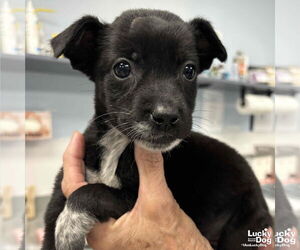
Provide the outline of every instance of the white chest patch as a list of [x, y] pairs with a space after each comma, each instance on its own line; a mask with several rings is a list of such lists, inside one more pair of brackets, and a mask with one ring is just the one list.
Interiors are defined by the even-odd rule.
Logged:
[[117, 129], [113, 128], [106, 133], [99, 142], [99, 144], [103, 149], [102, 157], [101, 162], [101, 168], [100, 172], [92, 171], [88, 169], [86, 171], [86, 176], [88, 183], [102, 183], [108, 186], [115, 188], [121, 188], [121, 183], [116, 175], [116, 171], [118, 164], [119, 159], [122, 153], [126, 147], [129, 143], [129, 139], [119, 131]]

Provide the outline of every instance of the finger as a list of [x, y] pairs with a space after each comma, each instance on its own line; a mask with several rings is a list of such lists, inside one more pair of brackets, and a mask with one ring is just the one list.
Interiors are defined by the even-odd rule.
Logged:
[[77, 132], [74, 132], [70, 142], [64, 154], [63, 159], [64, 178], [68, 179], [66, 180], [71, 180], [76, 183], [79, 182], [83, 182], [85, 181], [84, 174], [84, 165], [83, 161], [84, 153], [84, 139], [82, 134], [76, 131]]
[[157, 205], [158, 200], [166, 202], [174, 199], [167, 185], [165, 178], [164, 171], [163, 158], [161, 152], [147, 150], [140, 146], [135, 145], [135, 159], [137, 164], [139, 175], [139, 194], [138, 201], [142, 199], [146, 199], [153, 204], [155, 198], [155, 202]]
[[298, 231], [296, 227], [292, 227], [292, 231], [293, 235], [291, 238], [293, 239], [290, 239], [295, 241], [295, 249], [300, 249], [299, 246], [300, 248], [299, 236]]
[[111, 227], [115, 221], [114, 219], [109, 219], [109, 221], [102, 223], [97, 223], [93, 228], [88, 234], [86, 237], [88, 244], [88, 245], [94, 249], [108, 249], [105, 244], [109, 244], [109, 236], [112, 235], [112, 231]]
[[141, 146], [135, 145], [135, 158], [137, 165], [139, 174], [140, 182], [140, 188], [144, 187], [148, 189], [154, 187], [158, 182], [162, 182], [164, 181], [164, 177], [163, 160], [161, 153], [159, 152], [150, 151], [143, 148]]

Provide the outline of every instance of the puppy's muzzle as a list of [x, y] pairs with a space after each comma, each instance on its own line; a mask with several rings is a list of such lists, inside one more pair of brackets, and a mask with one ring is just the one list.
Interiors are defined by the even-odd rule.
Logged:
[[149, 121], [151, 124], [153, 126], [160, 130], [164, 130], [165, 131], [170, 129], [174, 127], [178, 124], [180, 118], [178, 113], [177, 110], [173, 109], [170, 107], [161, 106], [157, 106], [149, 115]]

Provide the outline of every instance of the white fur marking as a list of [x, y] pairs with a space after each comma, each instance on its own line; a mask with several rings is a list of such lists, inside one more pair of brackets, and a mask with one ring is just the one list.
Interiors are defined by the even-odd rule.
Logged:
[[137, 122], [135, 129], [139, 132], [141, 133], [148, 132], [152, 129], [151, 128], [149, 124], [143, 122], [139, 122], [138, 124]]
[[167, 109], [166, 110], [165, 106], [161, 105], [158, 105], [156, 109], [157, 112], [160, 113], [164, 113]]
[[[120, 181], [116, 175], [117, 168], [119, 159], [121, 155], [130, 141], [127, 136], [123, 134], [115, 128], [111, 128], [102, 138], [99, 142], [99, 145], [103, 147], [103, 151], [101, 163], [101, 168], [100, 172], [89, 170], [91, 169], [86, 169], [86, 178], [89, 183], [102, 183], [114, 188], [121, 188], [121, 184]], [[169, 151], [178, 145], [181, 141], [180, 139], [176, 139], [171, 143], [167, 145], [154, 145], [144, 141], [138, 140], [134, 141], [139, 145], [149, 150], [154, 151], [158, 151], [165, 152]], [[149, 125], [142, 123], [137, 123], [136, 129], [140, 132], [148, 132], [150, 128]]]
[[73, 211], [66, 205], [64, 209], [59, 216], [56, 222], [55, 232], [56, 250], [70, 250], [77, 249], [81, 246], [84, 247], [85, 241], [85, 236], [91, 229], [97, 221], [96, 219], [84, 212], [81, 213]]
[[154, 147], [154, 145], [150, 143], [143, 141], [138, 141], [140, 140], [135, 141], [135, 143], [148, 150], [152, 151], [156, 151], [165, 152], [169, 151], [178, 145], [181, 141], [181, 139], [177, 139], [173, 141], [173, 142], [168, 145], [159, 145]]
[[121, 188], [121, 183], [116, 175], [116, 171], [118, 164], [119, 158], [129, 143], [129, 139], [114, 127], [103, 136], [99, 142], [99, 145], [103, 147], [103, 152], [101, 162], [101, 168], [100, 173], [95, 172], [87, 169], [86, 174], [87, 181], [90, 183], [102, 183], [114, 188]]

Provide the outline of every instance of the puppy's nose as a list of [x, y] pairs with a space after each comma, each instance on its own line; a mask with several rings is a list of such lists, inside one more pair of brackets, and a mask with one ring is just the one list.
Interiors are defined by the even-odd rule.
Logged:
[[179, 117], [177, 113], [173, 112], [168, 112], [160, 111], [162, 112], [156, 111], [150, 114], [150, 120], [155, 124], [159, 126], [166, 127], [168, 127], [174, 125], [179, 121]]

